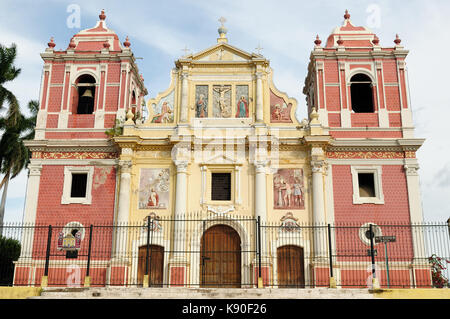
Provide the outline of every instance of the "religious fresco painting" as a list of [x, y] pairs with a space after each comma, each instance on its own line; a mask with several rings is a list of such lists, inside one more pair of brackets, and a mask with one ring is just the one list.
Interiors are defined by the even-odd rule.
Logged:
[[198, 118], [203, 118], [208, 117], [208, 86], [206, 85], [196, 85], [195, 104], [195, 116]]
[[270, 119], [271, 123], [292, 123], [291, 115], [292, 103], [290, 103], [286, 104], [285, 100], [282, 98], [276, 95], [270, 89]]
[[174, 119], [174, 112], [173, 108], [174, 104], [174, 89], [170, 94], [165, 97], [161, 98], [161, 100], [156, 104], [152, 104], [153, 110], [153, 114], [154, 114], [151, 122], [154, 123], [173, 123]]
[[169, 207], [170, 174], [170, 168], [144, 168], [140, 170], [139, 197], [139, 209], [165, 209]]
[[235, 117], [238, 118], [245, 118], [249, 116], [249, 104], [248, 89], [248, 85], [237, 85], [236, 88], [236, 113]]
[[229, 118], [232, 116], [231, 95], [231, 85], [213, 85], [213, 117], [220, 118]]
[[274, 209], [304, 209], [304, 182], [303, 169], [278, 169], [278, 171], [274, 174], [273, 178], [274, 204]]

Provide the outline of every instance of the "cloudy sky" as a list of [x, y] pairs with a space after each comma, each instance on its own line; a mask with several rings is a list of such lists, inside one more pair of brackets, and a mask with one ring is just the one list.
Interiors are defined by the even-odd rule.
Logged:
[[[8, 87], [15, 93], [24, 109], [29, 100], [38, 98], [41, 78], [42, 62], [39, 53], [44, 51], [51, 36], [55, 39], [56, 49], [65, 49], [73, 35], [81, 30], [95, 26], [101, 8], [106, 10], [107, 25], [117, 33], [122, 43], [128, 35], [135, 56], [139, 57], [138, 64], [149, 92], [147, 99], [166, 89], [170, 81], [170, 69], [174, 67], [174, 61], [183, 54], [185, 46], [194, 53], [216, 44], [218, 17], [226, 17], [229, 43], [248, 52], [256, 52], [256, 47], [261, 46], [263, 55], [269, 59], [274, 70], [274, 82], [279, 89], [296, 98], [299, 103], [299, 119], [306, 117], [306, 107], [302, 89], [310, 53], [316, 34], [324, 41], [333, 28], [342, 24], [345, 9], [349, 10], [353, 24], [368, 26], [379, 36], [381, 46], [393, 46], [393, 41], [397, 32], [405, 48], [411, 50], [407, 60], [412, 104], [417, 137], [426, 138], [426, 142], [418, 152], [424, 215], [426, 221], [446, 221], [450, 216], [450, 208], [446, 200], [450, 197], [450, 144], [448, 137], [450, 110], [450, 97], [446, 77], [450, 72], [448, 32], [450, 28], [450, 2], [445, 0], [413, 1], [373, 1], [355, 0], [351, 1], [255, 0], [201, 0], [93, 1], [46, 1], [0, 0], [0, 44], [9, 45], [14, 42], [18, 47], [17, 66], [23, 70], [18, 79]], [[21, 221], [23, 214], [26, 177], [25, 172], [11, 181], [8, 193], [5, 221]]]

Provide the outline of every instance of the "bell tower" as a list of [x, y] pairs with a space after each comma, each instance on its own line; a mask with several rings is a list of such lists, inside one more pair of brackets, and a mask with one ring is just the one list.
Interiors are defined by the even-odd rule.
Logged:
[[72, 225], [88, 225], [98, 223], [111, 223], [115, 221], [115, 203], [117, 176], [119, 170], [118, 151], [105, 131], [114, 127], [117, 120], [124, 122], [126, 117], [138, 122], [142, 113], [141, 107], [144, 97], [147, 93], [143, 78], [139, 73], [128, 36], [122, 44], [116, 33], [107, 27], [105, 13], [102, 9], [96, 24], [93, 28], [80, 31], [71, 38], [65, 50], [56, 50], [56, 42], [52, 37], [45, 51], [41, 56], [44, 62], [40, 98], [40, 108], [37, 120], [35, 139], [26, 142], [26, 146], [33, 152], [29, 167], [30, 171], [27, 188], [25, 212], [25, 222], [36, 223]]
[[401, 39], [396, 34], [393, 47], [381, 47], [379, 37], [366, 27], [354, 26], [350, 19], [350, 14], [346, 10], [343, 25], [335, 28], [329, 36], [323, 46], [318, 35], [314, 42], [314, 48], [311, 53], [307, 76], [303, 92], [306, 96], [309, 113], [314, 106], [317, 111], [322, 125], [329, 130], [330, 135], [337, 138], [413, 138], [413, 125], [405, 60], [408, 52], [401, 44]]
[[55, 50], [56, 45], [53, 37], [48, 44], [48, 48], [40, 55], [44, 61], [44, 68], [41, 88], [40, 107], [36, 130], [36, 139], [40, 140], [53, 139], [83, 139], [87, 138], [100, 139], [106, 138], [105, 130], [114, 126], [116, 119], [124, 120], [129, 109], [136, 118], [142, 114], [141, 105], [147, 92], [144, 86], [143, 79], [138, 70], [128, 37], [121, 44], [116, 33], [107, 27], [105, 14], [103, 10], [95, 27], [81, 31], [72, 37], [66, 50]]

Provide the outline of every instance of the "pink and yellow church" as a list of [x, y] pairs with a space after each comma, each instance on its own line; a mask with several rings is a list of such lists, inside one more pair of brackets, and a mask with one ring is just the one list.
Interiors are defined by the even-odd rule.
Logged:
[[[425, 140], [415, 137], [405, 59], [408, 53], [397, 35], [391, 47], [380, 46], [378, 37], [368, 28], [353, 25], [347, 11], [342, 25], [335, 28], [323, 42], [317, 37], [314, 41], [303, 89], [306, 100], [305, 106], [275, 86], [269, 59], [258, 53], [249, 53], [230, 44], [222, 18], [217, 40], [210, 48], [178, 58], [171, 72], [171, 82], [166, 90], [150, 98], [128, 39], [120, 41], [116, 33], [107, 27], [106, 16], [103, 10], [95, 27], [74, 34], [65, 50], [58, 51], [52, 38], [41, 56], [44, 62], [35, 139], [25, 145], [32, 151], [26, 194], [24, 223], [44, 226], [27, 229], [21, 257], [16, 264], [15, 285], [28, 285], [55, 284], [71, 274], [64, 270], [66, 257], [45, 258], [45, 250], [57, 252], [62, 237], [74, 235], [81, 247], [78, 258], [70, 259], [71, 265], [79, 265], [83, 282], [87, 267], [86, 251], [90, 253], [90, 283], [100, 285], [145, 285], [148, 277], [159, 285], [253, 287], [258, 285], [283, 287], [293, 283], [295, 287], [329, 285], [330, 267], [334, 267], [332, 279], [340, 286], [351, 286], [350, 279], [360, 274], [365, 282], [368, 263], [351, 262], [346, 251], [360, 250], [367, 257], [372, 235], [390, 235], [386, 224], [409, 225], [423, 221], [416, 152]], [[420, 280], [430, 282], [429, 268], [419, 261], [423, 258], [423, 239], [407, 228], [396, 234], [396, 245], [402, 245], [403, 259], [391, 264], [391, 281], [398, 274], [402, 286], [418, 286]], [[378, 249], [380, 281], [386, 280], [383, 248]], [[329, 260], [326, 253], [329, 244], [344, 257]], [[308, 119], [299, 120], [296, 116], [298, 106], [307, 108]], [[92, 237], [89, 225], [111, 227], [112, 231], [98, 230]], [[340, 229], [340, 225], [353, 226], [351, 235]], [[48, 225], [54, 225], [52, 236], [48, 236]], [[328, 234], [326, 225], [334, 225]], [[147, 260], [149, 246], [152, 259]]]

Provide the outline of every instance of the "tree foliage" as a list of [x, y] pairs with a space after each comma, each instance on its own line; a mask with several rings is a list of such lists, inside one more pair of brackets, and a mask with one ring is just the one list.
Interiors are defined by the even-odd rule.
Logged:
[[15, 239], [0, 236], [0, 286], [12, 285], [13, 281], [14, 269], [14, 261], [17, 261], [20, 255], [21, 250], [21, 246], [19, 241]]

